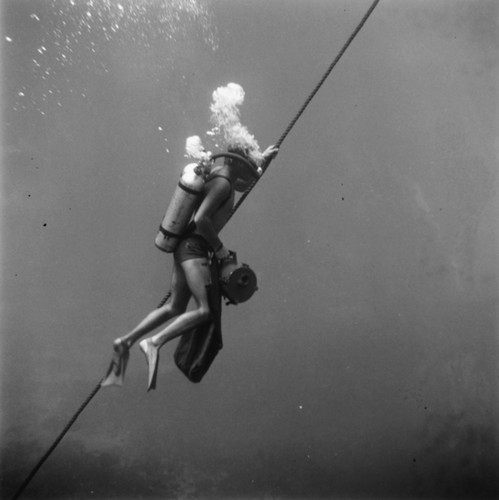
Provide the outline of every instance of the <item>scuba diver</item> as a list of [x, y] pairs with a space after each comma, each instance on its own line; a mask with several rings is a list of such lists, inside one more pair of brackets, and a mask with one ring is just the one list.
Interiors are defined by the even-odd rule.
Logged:
[[[260, 165], [276, 156], [279, 148], [270, 145], [260, 156], [260, 161], [253, 160], [247, 149], [239, 147], [229, 149], [222, 166], [214, 166], [212, 162], [202, 162], [197, 166], [204, 169], [204, 177], [201, 192], [200, 200], [184, 234], [180, 236], [175, 244], [173, 270], [171, 281], [171, 297], [167, 303], [151, 312], [132, 330], [124, 336], [116, 338], [113, 343], [113, 360], [100, 386], [122, 385], [129, 356], [129, 350], [136, 341], [173, 319], [173, 321], [156, 334], [141, 341], [139, 345], [147, 360], [149, 372], [148, 383], [148, 391], [155, 388], [158, 368], [159, 350], [164, 344], [213, 320], [213, 312], [210, 307], [210, 288], [213, 278], [213, 261], [221, 265], [235, 254], [226, 247], [218, 235], [230, 216], [234, 203], [235, 191], [242, 192], [261, 174]], [[192, 296], [196, 308], [187, 311], [187, 306]]]

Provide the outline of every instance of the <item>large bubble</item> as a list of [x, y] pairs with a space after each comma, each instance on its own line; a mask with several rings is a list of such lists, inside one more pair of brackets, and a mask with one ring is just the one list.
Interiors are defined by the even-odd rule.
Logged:
[[[207, 131], [207, 135], [215, 141], [215, 146], [230, 149], [243, 149], [255, 163], [260, 164], [263, 158], [259, 145], [256, 139], [240, 121], [240, 106], [244, 103], [245, 93], [243, 87], [236, 83], [228, 83], [226, 86], [220, 87], [215, 90], [212, 95], [211, 114], [210, 120], [213, 126], [211, 130]], [[187, 155], [197, 160], [199, 155], [204, 149], [198, 136], [192, 136], [186, 141], [191, 144], [190, 154], [186, 147]], [[198, 149], [192, 147], [193, 143], [197, 145]], [[192, 138], [196, 137], [196, 141]]]
[[211, 152], [205, 150], [200, 137], [196, 135], [187, 138], [186, 143], [185, 149], [186, 153], [186, 157], [194, 159], [199, 162], [208, 161], [211, 155]]

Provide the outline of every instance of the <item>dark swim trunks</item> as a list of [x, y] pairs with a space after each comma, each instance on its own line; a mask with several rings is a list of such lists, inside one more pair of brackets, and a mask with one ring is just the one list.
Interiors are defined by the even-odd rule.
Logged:
[[185, 261], [193, 259], [204, 258], [209, 259], [210, 255], [212, 251], [211, 247], [202, 236], [193, 234], [182, 239], [178, 244], [174, 254], [175, 261], [179, 264]]

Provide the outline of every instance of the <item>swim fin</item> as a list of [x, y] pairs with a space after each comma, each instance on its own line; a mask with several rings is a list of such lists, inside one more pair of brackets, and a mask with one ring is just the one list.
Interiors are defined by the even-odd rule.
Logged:
[[101, 383], [101, 387], [116, 386], [122, 387], [129, 358], [129, 349], [127, 345], [120, 340], [114, 343], [114, 350], [111, 362], [107, 372]]
[[148, 381], [148, 392], [151, 390], [156, 388], [156, 384], [158, 368], [159, 354], [159, 349], [154, 346], [151, 339], [146, 339], [140, 342], [139, 346], [146, 358], [148, 365], [148, 370], [149, 374]]

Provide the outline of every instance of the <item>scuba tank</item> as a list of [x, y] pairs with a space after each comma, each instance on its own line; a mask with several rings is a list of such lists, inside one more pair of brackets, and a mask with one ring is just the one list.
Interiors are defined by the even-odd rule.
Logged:
[[[200, 164], [192, 163], [185, 167], [161, 224], [155, 242], [156, 247], [165, 252], [171, 253], [175, 251], [180, 238], [186, 230], [193, 215], [201, 200], [205, 180], [204, 170]], [[236, 252], [230, 251], [230, 256], [221, 262], [219, 275], [222, 292], [228, 304], [237, 304], [249, 300], [257, 289], [257, 278], [253, 270], [246, 264], [238, 264]], [[211, 160], [213, 161], [221, 157], [225, 157], [241, 161], [249, 168], [252, 175], [257, 179], [260, 174], [256, 166], [246, 159], [237, 154], [229, 152], [212, 156]]]
[[178, 243], [180, 237], [185, 231], [191, 219], [192, 215], [200, 202], [203, 191], [204, 179], [201, 168], [195, 163], [191, 163], [185, 167], [160, 226], [155, 241], [156, 247], [162, 251], [170, 253], [174, 251]]
[[[190, 163], [184, 169], [178, 184], [175, 190], [156, 237], [155, 242], [156, 247], [161, 250], [168, 253], [174, 252], [178, 243], [179, 239], [184, 233], [187, 228], [193, 214], [200, 202], [203, 191], [204, 179], [203, 167], [199, 164], [195, 163]], [[245, 164], [253, 176], [257, 179], [259, 176], [256, 166], [244, 157], [235, 153], [228, 152], [214, 155], [210, 158], [212, 162], [219, 158], [224, 157], [235, 159]]]
[[246, 264], [238, 264], [236, 252], [230, 251], [230, 256], [222, 261], [219, 274], [222, 293], [227, 300], [228, 304], [236, 304], [249, 300], [258, 288], [256, 275], [252, 269]]

